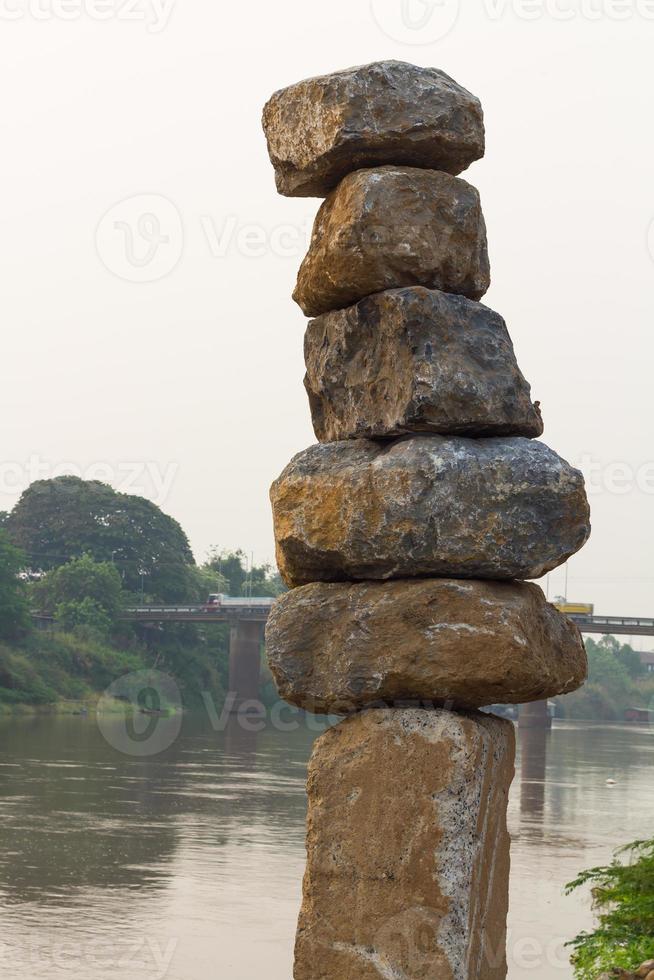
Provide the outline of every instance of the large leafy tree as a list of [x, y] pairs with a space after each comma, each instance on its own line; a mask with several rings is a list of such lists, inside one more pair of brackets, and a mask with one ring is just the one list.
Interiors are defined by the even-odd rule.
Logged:
[[109, 562], [117, 568], [126, 590], [166, 601], [185, 601], [194, 594], [194, 560], [186, 535], [178, 523], [145, 498], [116, 492], [108, 485], [71, 476], [35, 482], [25, 491], [4, 524], [13, 543], [25, 552], [29, 571], [38, 575], [87, 554], [97, 562]]
[[24, 584], [19, 575], [25, 561], [24, 557], [21, 553], [10, 541], [6, 532], [0, 527], [0, 639], [12, 639], [28, 626], [29, 618], [29, 613]]

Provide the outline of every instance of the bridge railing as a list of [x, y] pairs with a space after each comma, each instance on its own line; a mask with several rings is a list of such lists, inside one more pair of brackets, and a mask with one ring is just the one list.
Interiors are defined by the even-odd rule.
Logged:
[[161, 621], [188, 620], [224, 622], [242, 619], [266, 619], [275, 600], [269, 597], [226, 600], [213, 604], [171, 604], [143, 605], [126, 608], [121, 615], [123, 619], [134, 621]]

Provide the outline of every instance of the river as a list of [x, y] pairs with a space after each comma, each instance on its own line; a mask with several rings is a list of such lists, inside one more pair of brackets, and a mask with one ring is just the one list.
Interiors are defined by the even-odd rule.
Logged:
[[[252, 732], [232, 723], [220, 732], [206, 719], [186, 718], [178, 736], [175, 721], [155, 722], [170, 727], [171, 745], [158, 754], [135, 756], [121, 752], [121, 721], [106, 721], [101, 732], [94, 717], [17, 717], [0, 719], [0, 975], [8, 980], [289, 980], [292, 974], [292, 948], [304, 861], [305, 771], [317, 725], [314, 719]], [[651, 834], [654, 808], [654, 729], [557, 722], [549, 735], [531, 732], [522, 737], [509, 817], [513, 842], [509, 951], [509, 980], [566, 980], [573, 975], [562, 943], [592, 922], [587, 896], [563, 896], [563, 887], [580, 869], [606, 861], [615, 846]]]

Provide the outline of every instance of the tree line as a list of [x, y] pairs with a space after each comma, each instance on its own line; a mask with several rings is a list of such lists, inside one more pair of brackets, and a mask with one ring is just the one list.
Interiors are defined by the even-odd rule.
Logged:
[[209, 593], [224, 593], [233, 596], [276, 596], [285, 589], [274, 567], [249, 563], [244, 552], [213, 549], [203, 564], [196, 564], [187, 536], [179, 523], [146, 498], [117, 492], [106, 484], [70, 476], [34, 482], [23, 494], [11, 512], [0, 514], [0, 638], [13, 639], [29, 628], [31, 610], [51, 615], [66, 629], [86, 624], [108, 634], [124, 606], [134, 602], [203, 602]]

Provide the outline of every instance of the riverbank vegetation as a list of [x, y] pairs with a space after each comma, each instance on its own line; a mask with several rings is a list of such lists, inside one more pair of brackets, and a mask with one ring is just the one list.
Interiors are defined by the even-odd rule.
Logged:
[[591, 869], [583, 872], [567, 886], [567, 893], [590, 886], [595, 910], [598, 917], [597, 928], [591, 933], [582, 933], [570, 943], [574, 950], [572, 960], [577, 980], [596, 980], [602, 974], [609, 976], [622, 970], [635, 973], [644, 962], [654, 958], [654, 839], [633, 843], [619, 850], [610, 865]]
[[228, 628], [226, 624], [204, 625], [173, 623], [146, 626], [127, 623], [120, 616], [125, 607], [140, 603], [205, 602], [210, 592], [234, 595], [276, 595], [284, 589], [274, 568], [249, 564], [243, 552], [212, 551], [204, 565], [196, 565], [186, 536], [179, 524], [146, 499], [118, 493], [104, 484], [70, 477], [32, 483], [11, 513], [0, 515], [0, 710], [77, 710], [95, 702], [112, 682], [126, 673], [154, 669], [168, 673], [177, 681], [185, 708], [198, 707], [208, 695], [219, 708], [224, 700], [228, 677]]
[[587, 683], [578, 691], [557, 700], [562, 714], [567, 718], [606, 721], [623, 721], [628, 710], [637, 709], [645, 710], [654, 709], [654, 674], [648, 672], [641, 660], [640, 655], [627, 644], [621, 644], [614, 636], [604, 636], [599, 640], [585, 639], [589, 662], [589, 677]]

